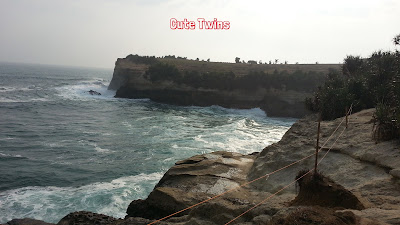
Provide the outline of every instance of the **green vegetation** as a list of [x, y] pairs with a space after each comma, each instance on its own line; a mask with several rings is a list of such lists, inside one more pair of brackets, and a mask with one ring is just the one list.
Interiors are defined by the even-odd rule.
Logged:
[[146, 72], [146, 76], [153, 82], [168, 81], [172, 81], [178, 84], [184, 84], [196, 88], [200, 87], [210, 89], [228, 90], [239, 89], [252, 91], [258, 88], [270, 88], [301, 91], [308, 91], [313, 89], [318, 85], [324, 82], [325, 79], [322, 72], [306, 71], [297, 70], [291, 73], [285, 70], [279, 72], [276, 70], [272, 73], [266, 73], [262, 71], [250, 71], [247, 75], [241, 76], [237, 76], [233, 71], [213, 71], [201, 72], [197, 70], [186, 70], [182, 72], [173, 64], [158, 62], [150, 66]]
[[150, 64], [148, 65], [153, 64], [158, 62], [155, 56], [144, 56], [134, 55], [130, 54], [132, 55], [129, 55], [125, 58], [132, 62], [137, 63]]
[[147, 71], [146, 70], [146, 74], [149, 74], [150, 76], [151, 81], [154, 82], [164, 80], [170, 80], [180, 82], [182, 78], [182, 75], [176, 67], [172, 65], [165, 63], [156, 63], [152, 65], [151, 65]]
[[[348, 56], [344, 61], [341, 73], [334, 71], [330, 72], [327, 80], [323, 86], [319, 87], [313, 98], [308, 98], [306, 101], [307, 108], [315, 112], [320, 112], [323, 120], [329, 120], [334, 119], [345, 115], [345, 108], [353, 104], [353, 113], [368, 108], [376, 107], [376, 111], [374, 116], [376, 125], [374, 135], [378, 140], [386, 140], [400, 137], [400, 51], [376, 51], [369, 58], [363, 59], [358, 56]], [[393, 39], [394, 45], [399, 45], [400, 34]]]

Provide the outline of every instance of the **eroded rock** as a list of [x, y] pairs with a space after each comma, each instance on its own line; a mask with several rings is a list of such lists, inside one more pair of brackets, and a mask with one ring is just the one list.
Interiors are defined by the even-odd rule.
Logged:
[[89, 212], [84, 211], [80, 211], [78, 212], [74, 212], [69, 214], [60, 220], [57, 224], [58, 225], [107, 225], [112, 224], [118, 221], [118, 219], [111, 217], [106, 215]]
[[[252, 164], [255, 157], [254, 155], [247, 156], [236, 153], [222, 152], [215, 152], [213, 153], [196, 156], [180, 161], [166, 173], [146, 200], [135, 200], [129, 206], [127, 211], [128, 217], [141, 217], [149, 219], [159, 219], [213, 197], [234, 188], [238, 188], [241, 184], [246, 182], [246, 175]], [[240, 189], [242, 190], [230, 193], [221, 198], [216, 199], [189, 210], [183, 212], [175, 216], [189, 215], [188, 219], [197, 218], [202, 218], [207, 214], [207, 219], [214, 222], [224, 220], [228, 221], [235, 213], [239, 213], [247, 207], [250, 202], [254, 202], [257, 197], [248, 197], [253, 195], [246, 189]]]
[[[336, 208], [355, 209], [360, 210], [365, 209], [365, 206], [360, 202], [356, 196], [342, 186], [336, 183], [329, 178], [318, 173], [308, 173], [308, 171], [300, 171], [297, 177], [301, 178], [297, 182], [300, 190], [298, 194], [295, 199], [290, 203], [293, 205], [299, 205], [312, 206], [312, 205], [330, 208]], [[307, 175], [302, 177], [305, 173]]]
[[5, 225], [55, 225], [52, 223], [48, 223], [43, 221], [27, 218], [23, 218], [25, 219], [14, 219], [6, 223]]

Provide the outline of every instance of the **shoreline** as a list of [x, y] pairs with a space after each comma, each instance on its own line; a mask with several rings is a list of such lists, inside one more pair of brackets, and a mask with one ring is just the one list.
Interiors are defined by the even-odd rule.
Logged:
[[[91, 218], [113, 220], [110, 224], [146, 224], [153, 221], [153, 217], [161, 217], [202, 201], [238, 186], [245, 182], [296, 160], [309, 153], [314, 151], [315, 121], [316, 117], [312, 115], [297, 121], [286, 133], [279, 142], [266, 147], [262, 152], [248, 155], [225, 152], [215, 152], [191, 157], [185, 160], [179, 161], [171, 168], [164, 175], [146, 200], [134, 200], [128, 208], [128, 216], [123, 220], [97, 214], [90, 214]], [[369, 122], [372, 117], [373, 110], [369, 109], [352, 115], [348, 129], [334, 149], [319, 167], [322, 172], [355, 194], [367, 208], [362, 210], [345, 210], [361, 220], [374, 222], [368, 224], [395, 224], [400, 222], [400, 192], [395, 185], [400, 185], [399, 178], [396, 173], [400, 167], [400, 163], [395, 160], [400, 154], [394, 142], [383, 142], [376, 144], [370, 139], [367, 127], [372, 126]], [[244, 211], [283, 185], [291, 182], [299, 169], [312, 167], [313, 159], [280, 172], [278, 176], [272, 176], [267, 179], [243, 188], [239, 191], [232, 192], [221, 198], [216, 199], [176, 217], [172, 217], [162, 224], [189, 224], [195, 222], [203, 224], [218, 224], [218, 221], [227, 221]], [[279, 215], [289, 215], [292, 209], [286, 205], [295, 198], [295, 189], [292, 187], [251, 213], [241, 221], [249, 224], [266, 223]], [[340, 118], [332, 121], [323, 121], [322, 126], [322, 140], [323, 142], [339, 123]], [[88, 213], [76, 212], [66, 217], [61, 221], [73, 221], [73, 218], [88, 218]], [[359, 159], [371, 159], [375, 159], [372, 165]], [[388, 171], [380, 168], [381, 164], [392, 169]], [[365, 146], [373, 146], [377, 149], [365, 150]], [[383, 199], [390, 199], [390, 203], [386, 203]], [[349, 155], [349, 151], [353, 152], [353, 156]], [[384, 189], [386, 194], [380, 194]], [[298, 209], [305, 209], [302, 205]]]

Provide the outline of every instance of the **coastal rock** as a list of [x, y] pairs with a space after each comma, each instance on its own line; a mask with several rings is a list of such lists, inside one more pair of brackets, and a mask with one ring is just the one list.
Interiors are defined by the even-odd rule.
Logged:
[[328, 208], [318, 207], [298, 207], [290, 208], [277, 214], [273, 217], [268, 225], [294, 225], [292, 224], [301, 225], [308, 225], [312, 224], [327, 225], [357, 225], [359, 224], [370, 225], [378, 224], [370, 220], [370, 223], [360, 223], [360, 218], [354, 215], [354, 213], [348, 211], [344, 212], [336, 211]]
[[[343, 117], [330, 121], [322, 121], [321, 126], [321, 134], [320, 145], [322, 149], [319, 155], [319, 161], [329, 149], [330, 151], [318, 166], [318, 171], [327, 176], [354, 194], [367, 209], [355, 210], [354, 213], [368, 219], [377, 219], [381, 223], [395, 224], [400, 218], [400, 182], [396, 173], [400, 167], [400, 153], [397, 141], [391, 141], [376, 143], [372, 138], [372, 131], [373, 123], [371, 122], [374, 109], [369, 109], [350, 115], [348, 129], [345, 130]], [[253, 188], [260, 191], [276, 191], [294, 180], [294, 176], [299, 171], [305, 169], [312, 169], [314, 166], [317, 124], [317, 115], [311, 115], [295, 123], [279, 142], [265, 148], [256, 159], [248, 175], [250, 180], [271, 172], [308, 156], [312, 156], [279, 172], [279, 176], [274, 174], [269, 177], [267, 183], [252, 183]], [[283, 193], [295, 193], [295, 189], [288, 188]], [[343, 122], [335, 134], [331, 137], [331, 135], [342, 121]]]
[[80, 212], [74, 212], [69, 214], [60, 220], [57, 224], [58, 225], [107, 225], [112, 224], [118, 221], [118, 219], [108, 216], [101, 214], [83, 211], [78, 211]]
[[[118, 58], [115, 66], [112, 80], [108, 88], [113, 90], [117, 90], [115, 97], [122, 98], [148, 98], [154, 101], [164, 103], [178, 105], [188, 105], [205, 106], [218, 105], [223, 107], [244, 109], [255, 108], [260, 108], [266, 112], [268, 116], [279, 117], [293, 117], [298, 118], [310, 113], [305, 107], [305, 98], [311, 96], [313, 91], [317, 86], [318, 81], [322, 81], [326, 73], [332, 68], [340, 69], [339, 65], [253, 65], [255, 66], [246, 65], [200, 62], [188, 60], [160, 59], [151, 59], [152, 63], [164, 63], [175, 66], [183, 74], [193, 71], [196, 74], [208, 74], [211, 72], [234, 72], [236, 76], [243, 77], [257, 69], [260, 72], [266, 72], [270, 74], [280, 71], [289, 71], [293, 73], [297, 71], [313, 71], [318, 74], [321, 79], [300, 77], [297, 79], [311, 79], [309, 83], [310, 87], [305, 88], [288, 89], [283, 81], [278, 81], [268, 87], [263, 87], [245, 88], [245, 83], [239, 83], [236, 88], [226, 89], [216, 88], [211, 85], [198, 87], [195, 81], [193, 86], [170, 80], [155, 81], [151, 80], [148, 71], [151, 64], [142, 61], [140, 56], [130, 56], [122, 59]], [[294, 87], [300, 87], [297, 83]]]
[[295, 199], [291, 203], [291, 205], [321, 206], [331, 208], [338, 208], [355, 209], [359, 210], [366, 209], [356, 196], [342, 186], [338, 184], [336, 184], [333, 180], [318, 173], [307, 173], [310, 172], [306, 170], [304, 171], [300, 171], [297, 177], [301, 178], [297, 182], [300, 190], [298, 194]]
[[[177, 162], [163, 177], [150, 194], [146, 200], [135, 200], [129, 206], [127, 212], [127, 218], [132, 217], [141, 217], [149, 219], [159, 219], [208, 199], [237, 187], [238, 191], [232, 191], [220, 198], [214, 199], [178, 214], [173, 218], [166, 220], [166, 222], [176, 221], [176, 216], [187, 222], [196, 220], [203, 220], [208, 223], [215, 224], [223, 222], [227, 222], [247, 209], [250, 205], [255, 204], [263, 193], [254, 192], [244, 187], [240, 188], [241, 184], [246, 182], [246, 176], [254, 160], [255, 155], [242, 155], [237, 153], [225, 152], [215, 152], [213, 153], [195, 156], [188, 159]], [[264, 212], [260, 207], [260, 211], [255, 211], [238, 221], [251, 221], [253, 217], [258, 216], [266, 211], [274, 212], [278, 211], [263, 208]], [[268, 207], [281, 207], [276, 202]]]
[[[98, 214], [86, 212], [76, 212], [65, 217], [57, 224], [116, 224], [121, 225], [146, 224], [189, 207], [189, 209], [165, 219], [157, 224], [164, 225], [177, 225], [202, 224], [208, 225], [225, 224], [244, 212], [248, 212], [236, 220], [235, 224], [255, 225], [260, 224], [276, 225], [281, 224], [337, 224], [377, 225], [400, 224], [400, 181], [398, 175], [400, 168], [400, 152], [396, 141], [376, 143], [371, 137], [373, 123], [371, 121], [374, 109], [369, 109], [351, 115], [348, 128], [344, 129], [343, 118], [322, 122], [318, 171], [324, 175], [316, 187], [309, 183], [310, 177], [299, 181], [300, 192], [297, 198], [295, 185], [287, 185], [294, 182], [299, 171], [314, 168], [314, 159], [317, 119], [317, 115], [311, 115], [296, 122], [288, 131], [279, 142], [265, 148], [262, 152], [249, 155], [227, 152], [217, 152], [195, 156], [175, 163], [163, 177], [145, 200], [135, 200], [128, 206], [126, 219], [118, 219]], [[276, 195], [272, 195], [286, 186], [285, 190]], [[261, 202], [265, 203], [249, 211], [247, 211]], [[266, 175], [280, 169], [276, 174]], [[252, 180], [256, 180], [248, 185], [243, 185]], [[302, 162], [291, 164], [303, 158]], [[213, 198], [223, 193], [219, 198]], [[330, 136], [336, 130], [335, 134]]]
[[45, 222], [43, 221], [33, 219], [25, 218], [23, 219], [14, 219], [10, 221], [3, 225], [53, 225], [55, 224]]

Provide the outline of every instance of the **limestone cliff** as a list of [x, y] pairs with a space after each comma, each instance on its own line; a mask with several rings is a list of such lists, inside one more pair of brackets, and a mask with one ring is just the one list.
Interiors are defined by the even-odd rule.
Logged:
[[[319, 166], [319, 171], [331, 178], [323, 178], [324, 182], [306, 186], [307, 179], [299, 182], [300, 192], [296, 198], [296, 189], [293, 185], [239, 219], [235, 224], [290, 224], [297, 219], [305, 222], [299, 224], [400, 224], [400, 177], [398, 172], [400, 168], [400, 152], [396, 141], [375, 143], [371, 136], [373, 123], [371, 122], [374, 109], [362, 111], [351, 116], [348, 129], [344, 130], [343, 124], [323, 148], [320, 157], [329, 149], [341, 132], [342, 134], [330, 152]], [[157, 219], [215, 196], [236, 187], [236, 190], [167, 219], [167, 224], [224, 224], [287, 185], [293, 182], [299, 171], [314, 168], [314, 156], [253, 183], [239, 188], [241, 184], [256, 179], [313, 153], [315, 149], [316, 115], [311, 115], [296, 122], [279, 142], [265, 148], [262, 152], [249, 155], [242, 155], [235, 153], [219, 152], [197, 156], [179, 162], [167, 172], [146, 200], [134, 200], [127, 210], [127, 220], [135, 221], [139, 218]], [[339, 118], [332, 121], [324, 121], [321, 125], [321, 147], [344, 118]]]
[[[218, 105], [229, 108], [260, 108], [266, 112], [268, 116], [285, 117], [301, 117], [308, 114], [304, 104], [305, 98], [311, 96], [317, 85], [323, 82], [325, 76], [330, 68], [338, 69], [340, 65], [261, 65], [203, 62], [191, 60], [160, 58], [149, 58], [152, 60], [140, 60], [144, 57], [130, 55], [123, 59], [118, 59], [116, 63], [113, 76], [109, 89], [117, 90], [116, 97], [125, 98], [147, 98], [159, 102], [178, 105], [190, 105], [203, 106]], [[155, 80], [155, 72], [148, 68], [158, 63], [169, 65], [178, 70], [174, 71], [180, 79], [167, 78]], [[161, 76], [170, 76], [171, 71], [161, 71]], [[261, 85], [262, 81], [266, 85]]]
[[[144, 225], [162, 217], [209, 199], [211, 200], [155, 224], [166, 225], [178, 225], [205, 224], [209, 225], [224, 224], [254, 206], [293, 181], [300, 170], [313, 168], [314, 161], [313, 157], [243, 187], [238, 187], [249, 181], [267, 174], [313, 153], [315, 149], [316, 115], [311, 115], [296, 122], [278, 143], [266, 147], [262, 152], [249, 155], [226, 152], [217, 152], [195, 156], [178, 162], [168, 171], [145, 200], [133, 200], [127, 210], [127, 217], [122, 220], [99, 214], [84, 212], [76, 212], [66, 216], [57, 224], [83, 224]], [[329, 149], [342, 131], [342, 135], [327, 156], [318, 167], [320, 172], [331, 179], [322, 178], [317, 185], [310, 183], [308, 178], [299, 181], [300, 193], [296, 196], [296, 189], [293, 185], [241, 217], [233, 224], [259, 225], [258, 224], [280, 225], [299, 224], [303, 225], [312, 224], [340, 224], [375, 225], [400, 224], [400, 153], [397, 140], [375, 143], [371, 137], [373, 123], [371, 121], [374, 109], [369, 109], [351, 115], [348, 129], [343, 130], [343, 125], [322, 149], [321, 156]], [[321, 147], [344, 118], [321, 122]], [[37, 221], [15, 220], [6, 224], [44, 224]], [[220, 194], [235, 187], [236, 189], [218, 198], [211, 199]]]

